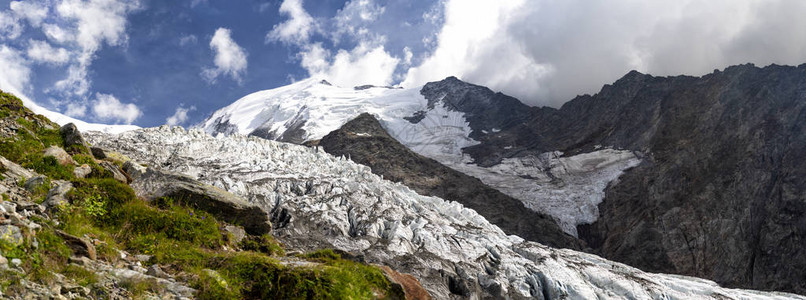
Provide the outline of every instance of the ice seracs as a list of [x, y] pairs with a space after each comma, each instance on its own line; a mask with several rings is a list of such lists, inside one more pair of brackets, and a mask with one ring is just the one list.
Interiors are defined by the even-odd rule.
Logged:
[[[456, 90], [468, 90], [484, 105], [495, 105], [495, 95], [485, 97], [483, 88], [467, 84], [453, 77], [428, 87], [429, 100], [423, 95], [425, 88], [398, 89], [387, 87], [365, 86], [352, 88], [335, 86], [315, 77], [286, 86], [250, 94], [217, 111], [203, 123], [202, 128], [209, 133], [252, 135], [274, 140], [302, 143], [319, 139], [366, 111], [375, 116], [390, 135], [412, 150], [461, 172], [479, 178], [486, 184], [524, 203], [526, 207], [552, 216], [565, 232], [576, 236], [576, 225], [594, 222], [598, 216], [598, 205], [604, 197], [604, 188], [627, 168], [637, 165], [640, 159], [631, 152], [609, 149], [571, 157], [561, 157], [555, 152], [504, 159], [501, 164], [491, 167], [480, 167], [462, 152], [462, 148], [480, 143], [471, 137], [473, 131], [466, 115], [456, 103], [448, 104], [444, 101], [448, 92]], [[499, 132], [500, 128], [490, 127], [489, 131], [481, 130], [486, 134]], [[475, 106], [462, 102], [466, 108]], [[513, 98], [505, 101], [518, 102]]]
[[[116, 135], [92, 133], [86, 137], [94, 145], [115, 150], [150, 166], [184, 173], [242, 196], [271, 212], [276, 226], [274, 234], [290, 247], [308, 250], [329, 247], [361, 255], [369, 262], [387, 265], [416, 276], [437, 300], [460, 295], [472, 299], [491, 297], [495, 298], [642, 299], [806, 299], [793, 294], [769, 293], [723, 288], [710, 281], [680, 276], [648, 273], [592, 255], [568, 250], [554, 249], [513, 236], [508, 236], [475, 212], [456, 203], [419, 195], [402, 185], [383, 180], [367, 168], [340, 157], [335, 157], [316, 149], [239, 135], [213, 137], [199, 130], [186, 131], [178, 127], [161, 127], [127, 132]], [[572, 170], [604, 162], [595, 159], [563, 162]]]

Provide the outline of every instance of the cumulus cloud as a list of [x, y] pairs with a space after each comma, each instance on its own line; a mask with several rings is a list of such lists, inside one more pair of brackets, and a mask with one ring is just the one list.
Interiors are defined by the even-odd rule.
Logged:
[[71, 102], [66, 104], [66, 110], [65, 108], [64, 114], [68, 116], [78, 118], [83, 117], [87, 114], [86, 113], [87, 108], [85, 104], [81, 103], [73, 102]]
[[333, 18], [336, 30], [332, 33], [332, 38], [337, 42], [345, 36], [352, 38], [365, 39], [376, 39], [380, 37], [374, 35], [366, 26], [379, 18], [385, 12], [385, 8], [371, 0], [354, 0], [346, 2], [343, 8], [339, 10]]
[[62, 65], [69, 61], [70, 56], [67, 50], [63, 48], [54, 48], [48, 43], [44, 41], [30, 40], [27, 52], [28, 57], [35, 62], [57, 65]]
[[195, 110], [197, 108], [194, 106], [190, 106], [189, 108], [185, 108], [185, 107], [181, 105], [177, 107], [174, 114], [166, 119], [165, 124], [172, 126], [179, 125], [186, 123], [189, 118], [188, 113]]
[[806, 61], [806, 18], [800, 17], [800, 12], [806, 11], [806, 2], [785, 0], [757, 1], [750, 0], [680, 1], [592, 1], [510, 0], [494, 1], [472, 0], [447, 0], [444, 10], [444, 24], [437, 38], [437, 45], [419, 66], [409, 69], [402, 84], [411, 87], [452, 75], [508, 93], [532, 104], [557, 106], [578, 94], [595, 92], [604, 84], [610, 83], [632, 69], [659, 75], [702, 74], [730, 65], [748, 62], [764, 65], [772, 63], [799, 64]]
[[284, 15], [288, 16], [288, 20], [274, 26], [272, 30], [266, 35], [266, 42], [278, 41], [290, 44], [302, 44], [307, 43], [310, 36], [315, 30], [315, 24], [314, 20], [302, 6], [302, 0], [284, 0], [279, 8], [279, 12]]
[[99, 50], [102, 45], [118, 46], [127, 42], [128, 38], [125, 32], [127, 21], [126, 16], [140, 7], [138, 1], [114, 0], [63, 0], [56, 6], [56, 11], [60, 17], [71, 22], [67, 28], [52, 24], [46, 24], [43, 29], [47, 36], [53, 40], [65, 43], [74, 43], [78, 46], [76, 64], [70, 67], [67, 78], [57, 82], [54, 87], [64, 93], [81, 96], [87, 94], [90, 84], [87, 77], [88, 69], [94, 58], [94, 53]]
[[[353, 86], [366, 84], [383, 85], [391, 85], [400, 59], [389, 53], [384, 46], [385, 37], [371, 32], [362, 26], [377, 19], [384, 12], [385, 8], [368, 0], [348, 1], [343, 9], [339, 10], [330, 22], [335, 30], [328, 32], [318, 32], [313, 29], [321, 27], [304, 9], [300, 0], [285, 0], [279, 9], [281, 13], [288, 15], [288, 20], [275, 26], [267, 36], [267, 41], [278, 41], [300, 49], [297, 57], [300, 61], [300, 65], [308, 71], [309, 76], [322, 78], [341, 86]], [[310, 36], [317, 32], [321, 37], [336, 42], [345, 37], [356, 43], [351, 49], [337, 49], [331, 50], [324, 47], [321, 42], [312, 42]]]
[[96, 99], [92, 101], [92, 110], [95, 117], [101, 120], [119, 122], [126, 124], [130, 124], [142, 114], [141, 110], [134, 104], [130, 103], [126, 104], [122, 103], [115, 97], [109, 94], [96, 93]]
[[210, 47], [215, 54], [214, 60], [215, 68], [210, 68], [206, 69], [202, 72], [202, 76], [211, 84], [215, 82], [218, 76], [223, 75], [228, 75], [234, 80], [240, 83], [243, 75], [246, 71], [247, 67], [247, 54], [244, 49], [239, 46], [231, 37], [231, 30], [224, 28], [218, 28], [215, 33], [210, 42]]
[[308, 50], [301, 53], [301, 65], [314, 77], [322, 77], [337, 85], [344, 86], [354, 86], [366, 84], [383, 85], [391, 85], [393, 73], [399, 62], [398, 58], [391, 56], [382, 46], [372, 47], [365, 45], [359, 45], [350, 51], [342, 49], [332, 56], [328, 50], [322, 48], [321, 44], [313, 44]]
[[0, 74], [0, 89], [6, 92], [13, 93], [21, 98], [29, 84], [31, 72], [25, 59], [20, 51], [5, 45], [0, 45], [0, 66], [2, 66], [3, 70]]
[[23, 29], [18, 17], [12, 13], [8, 13], [0, 11], [0, 39], [6, 40], [10, 40], [17, 39], [21, 34]]
[[43, 3], [39, 3], [32, 1], [12, 1], [9, 5], [10, 9], [18, 15], [26, 19], [32, 26], [37, 27], [41, 25], [43, 20], [47, 17], [49, 8]]

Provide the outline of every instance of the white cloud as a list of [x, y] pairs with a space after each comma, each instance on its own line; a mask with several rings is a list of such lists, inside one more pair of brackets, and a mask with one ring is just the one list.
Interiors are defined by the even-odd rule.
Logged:
[[87, 114], [86, 113], [87, 108], [85, 104], [73, 102], [67, 103], [66, 108], [64, 112], [65, 115], [72, 117], [77, 117], [75, 118], [83, 117]]
[[218, 28], [215, 33], [210, 42], [210, 48], [215, 52], [214, 63], [216, 68], [205, 69], [202, 73], [202, 76], [211, 83], [214, 83], [218, 76], [223, 75], [228, 75], [234, 80], [240, 83], [241, 79], [247, 68], [247, 54], [231, 37], [231, 30], [224, 28]]
[[101, 120], [108, 121], [122, 122], [126, 124], [130, 124], [139, 117], [142, 113], [138, 107], [132, 103], [126, 104], [122, 103], [112, 95], [99, 93], [96, 93], [96, 99], [92, 101], [92, 110], [95, 117]]
[[[285, 0], [279, 9], [281, 13], [288, 15], [288, 20], [275, 26], [267, 36], [267, 41], [279, 41], [298, 48], [300, 51], [297, 56], [302, 67], [306, 69], [311, 77], [319, 77], [341, 86], [352, 86], [368, 84], [381, 85], [392, 85], [395, 71], [401, 60], [387, 52], [384, 47], [385, 37], [371, 33], [364, 25], [377, 19], [384, 12], [384, 8], [368, 0], [360, 0], [347, 2], [344, 8], [338, 11], [332, 22], [335, 29], [330, 32], [321, 32], [314, 30], [320, 26], [304, 9], [300, 0]], [[310, 42], [313, 33], [321, 33], [326, 38], [337, 41], [343, 36], [347, 36], [356, 41], [356, 45], [351, 50], [343, 49], [334, 50], [335, 55], [331, 50], [324, 48], [321, 42]]]
[[3, 91], [11, 93], [16, 95], [22, 97], [28, 86], [30, 78], [31, 72], [26, 61], [18, 50], [16, 50], [5, 45], [0, 45], [0, 66], [2, 66], [3, 70], [0, 74], [0, 87]]
[[9, 5], [10, 9], [14, 12], [19, 16], [25, 18], [32, 26], [37, 27], [41, 25], [43, 20], [47, 17], [48, 13], [48, 7], [44, 5], [47, 3], [39, 3], [31, 1], [21, 2], [23, 1], [12, 1]]
[[42, 24], [42, 30], [45, 34], [49, 40], [58, 43], [64, 43], [74, 40], [74, 35], [70, 30], [66, 30], [59, 26], [54, 24]]
[[13, 40], [17, 38], [21, 35], [23, 29], [19, 19], [13, 14], [0, 11], [0, 39], [7, 40]]
[[197, 37], [195, 35], [191, 34], [189, 35], [180, 37], [179, 41], [179, 45], [183, 47], [189, 45], [195, 45], [198, 41]]
[[186, 108], [181, 105], [177, 107], [174, 114], [166, 119], [165, 124], [172, 126], [184, 124], [189, 119], [188, 113], [195, 110], [197, 107], [193, 106]]
[[118, 46], [127, 42], [128, 38], [125, 32], [127, 21], [126, 16], [140, 7], [138, 1], [116, 0], [63, 0], [56, 6], [56, 11], [61, 18], [72, 22], [68, 29], [52, 24], [46, 24], [43, 29], [47, 36], [56, 41], [74, 43], [79, 47], [76, 63], [69, 68], [68, 77], [57, 82], [54, 87], [58, 90], [68, 94], [81, 96], [88, 92], [90, 83], [87, 77], [88, 69], [92, 62], [95, 52], [99, 50], [102, 45]]
[[27, 52], [28, 57], [35, 62], [45, 63], [57, 65], [61, 65], [69, 61], [70, 56], [67, 50], [63, 48], [54, 48], [48, 43], [44, 41], [30, 40]]
[[315, 30], [316, 26], [314, 20], [302, 6], [302, 0], [284, 0], [279, 9], [280, 14], [288, 15], [289, 19], [282, 23], [275, 25], [271, 31], [266, 35], [266, 42], [278, 41], [289, 44], [306, 44]]
[[336, 31], [332, 33], [333, 39], [337, 42], [345, 35], [353, 38], [364, 39], [378, 39], [372, 32], [368, 30], [366, 26], [379, 18], [385, 11], [385, 7], [377, 4], [371, 0], [355, 0], [346, 2], [343, 8], [338, 11], [334, 17]]
[[578, 94], [596, 92], [601, 86], [617, 79], [632, 69], [659, 75], [702, 74], [734, 64], [751, 62], [762, 65], [773, 63], [797, 65], [806, 61], [806, 19], [800, 16], [806, 9], [806, 2], [783, 0], [646, 1], [624, 0], [606, 2], [579, 0], [556, 1], [544, 0], [447, 0], [444, 11], [444, 24], [437, 38], [437, 46], [420, 65], [409, 70], [403, 85], [414, 86], [452, 75], [508, 93], [532, 104], [556, 106]]
[[382, 46], [372, 47], [365, 45], [359, 45], [350, 51], [340, 50], [331, 57], [330, 52], [322, 47], [321, 44], [313, 44], [308, 50], [301, 53], [301, 64], [309, 73], [313, 77], [321, 77], [339, 86], [354, 86], [367, 84], [380, 85], [391, 85], [393, 81], [393, 74], [399, 62], [398, 58], [391, 56]]

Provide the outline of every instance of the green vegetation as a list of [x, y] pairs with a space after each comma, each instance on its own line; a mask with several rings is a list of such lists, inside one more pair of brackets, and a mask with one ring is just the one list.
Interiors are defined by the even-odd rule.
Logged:
[[[91, 286], [99, 280], [92, 271], [67, 263], [72, 251], [55, 231], [61, 230], [71, 235], [93, 239], [99, 259], [114, 263], [119, 259], [118, 248], [132, 253], [153, 255], [149, 263], [157, 263], [174, 273], [178, 273], [200, 292], [195, 296], [201, 299], [305, 299], [334, 298], [363, 299], [399, 296], [379, 268], [343, 259], [331, 250], [323, 250], [295, 257], [286, 257], [283, 248], [271, 235], [248, 236], [238, 245], [233, 245], [231, 236], [225, 236], [220, 229], [226, 225], [207, 213], [174, 203], [171, 199], [159, 199], [150, 204], [137, 198], [130, 187], [112, 178], [111, 172], [101, 167], [84, 146], [65, 147], [56, 124], [24, 108], [20, 100], [12, 95], [0, 92], [0, 121], [16, 123], [17, 131], [10, 137], [0, 137], [0, 155], [48, 177], [45, 183], [32, 193], [37, 197], [44, 197], [51, 186], [51, 180], [69, 180], [74, 187], [67, 195], [69, 203], [55, 214], [59, 222], [33, 217], [33, 221], [43, 226], [35, 235], [38, 245], [34, 247], [33, 236], [26, 236], [23, 245], [0, 242], [0, 251], [7, 258], [22, 258], [24, 273], [0, 271], [0, 289], [6, 294], [22, 290], [19, 284], [22, 278], [48, 285], [57, 272], [84, 286]], [[62, 165], [52, 157], [43, 157], [43, 150], [53, 145], [65, 148], [79, 165], [86, 164], [93, 170], [86, 178], [76, 178], [73, 172], [75, 167]], [[120, 282], [136, 298], [149, 293], [162, 293], [164, 288], [154, 280]], [[284, 265], [284, 261], [298, 262], [308, 260], [307, 266]], [[110, 159], [115, 164], [120, 166], [120, 160]]]

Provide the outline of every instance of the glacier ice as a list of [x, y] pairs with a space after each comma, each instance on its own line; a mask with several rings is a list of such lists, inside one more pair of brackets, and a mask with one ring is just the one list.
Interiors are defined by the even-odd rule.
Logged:
[[[165, 126], [125, 132], [120, 134], [88, 133], [87, 138], [94, 145], [118, 151], [148, 166], [184, 173], [242, 196], [270, 211], [284, 209], [292, 217], [287, 223], [275, 228], [275, 236], [290, 247], [305, 250], [329, 247], [361, 255], [369, 262], [387, 265], [415, 276], [436, 299], [450, 298], [448, 281], [460, 282], [468, 286], [473, 299], [485, 297], [518, 298], [630, 299], [806, 299], [797, 295], [722, 288], [711, 281], [681, 276], [649, 273], [593, 255], [565, 249], [554, 249], [513, 236], [508, 236], [475, 212], [457, 203], [420, 195], [400, 184], [389, 182], [371, 173], [368, 167], [356, 164], [343, 157], [334, 157], [318, 149], [238, 135], [213, 137], [201, 131]], [[563, 162], [567, 171], [584, 170], [596, 161], [582, 159]]]

